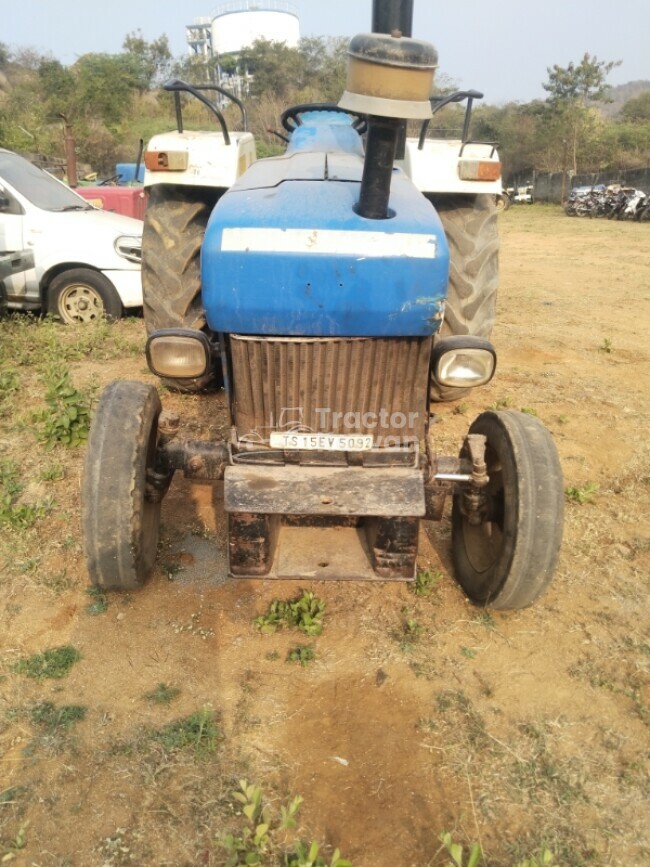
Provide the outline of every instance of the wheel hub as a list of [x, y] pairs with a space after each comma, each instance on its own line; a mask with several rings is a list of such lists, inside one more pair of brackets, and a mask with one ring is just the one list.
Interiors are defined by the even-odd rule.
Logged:
[[92, 287], [82, 284], [75, 284], [68, 287], [62, 295], [60, 303], [60, 311], [62, 319], [68, 324], [92, 322], [103, 316], [105, 311], [101, 297]]

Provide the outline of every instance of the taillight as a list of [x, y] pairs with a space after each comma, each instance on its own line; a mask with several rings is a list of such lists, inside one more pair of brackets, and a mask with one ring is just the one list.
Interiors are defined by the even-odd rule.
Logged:
[[144, 161], [146, 168], [150, 171], [183, 171], [187, 170], [189, 162], [188, 151], [168, 151], [147, 151], [144, 155]]
[[462, 180], [495, 181], [501, 178], [501, 163], [498, 161], [490, 160], [460, 159], [458, 168], [459, 178]]

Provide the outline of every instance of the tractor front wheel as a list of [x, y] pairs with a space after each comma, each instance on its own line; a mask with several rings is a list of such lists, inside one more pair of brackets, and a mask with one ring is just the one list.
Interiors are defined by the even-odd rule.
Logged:
[[[493, 195], [481, 194], [475, 196], [459, 195], [429, 196], [441, 219], [448, 243], [450, 254], [450, 268], [447, 300], [444, 319], [439, 333], [441, 337], [447, 336], [470, 335], [489, 339], [495, 322], [498, 279], [498, 262], [499, 242], [497, 226], [497, 212]], [[430, 399], [437, 402], [457, 400], [469, 393], [467, 389], [443, 387], [432, 379], [430, 385]]]
[[464, 493], [455, 494], [452, 510], [452, 548], [456, 579], [474, 603], [500, 609], [516, 609], [528, 606], [540, 596], [552, 579], [562, 538], [564, 493], [561, 468], [554, 443], [549, 433], [539, 420], [526, 414], [513, 411], [486, 411], [471, 424], [469, 433], [486, 436], [486, 462], [489, 482], [484, 491], [484, 501], [479, 511], [474, 513], [467, 509]]
[[118, 381], [110, 384], [102, 393], [90, 430], [82, 488], [82, 525], [86, 558], [91, 583], [98, 588], [113, 590], [126, 590], [141, 587], [152, 570], [156, 554], [160, 520], [161, 494], [149, 484], [155, 464], [159, 416], [162, 408], [157, 392], [153, 386], [131, 381]]

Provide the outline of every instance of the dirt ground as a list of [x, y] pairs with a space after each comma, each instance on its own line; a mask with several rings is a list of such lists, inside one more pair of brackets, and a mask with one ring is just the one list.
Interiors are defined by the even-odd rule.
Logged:
[[[441, 454], [455, 454], [471, 420], [485, 408], [503, 406], [534, 412], [550, 429], [559, 448], [567, 491], [565, 537], [557, 576], [545, 596], [526, 611], [497, 613], [474, 608], [452, 580], [448, 517], [421, 530], [420, 569], [439, 574], [430, 596], [417, 597], [405, 584], [233, 581], [226, 578], [221, 491], [175, 479], [162, 511], [162, 539], [154, 577], [141, 592], [89, 597], [79, 529], [79, 491], [84, 449], [43, 448], [35, 412], [43, 408], [47, 368], [64, 358], [78, 389], [123, 377], [152, 381], [142, 354], [144, 327], [138, 318], [82, 332], [28, 319], [0, 322], [0, 462], [20, 467], [22, 503], [49, 504], [47, 513], [29, 526], [0, 525], [0, 856], [31, 867], [142, 865], [224, 865], [228, 856], [218, 842], [225, 832], [241, 835], [246, 822], [231, 798], [240, 778], [260, 786], [274, 811], [298, 794], [304, 798], [294, 836], [319, 841], [328, 861], [335, 846], [357, 867], [425, 867], [449, 862], [438, 837], [447, 830], [459, 844], [481, 843], [489, 865], [511, 865], [547, 846], [559, 865], [639, 865], [650, 862], [648, 705], [650, 536], [650, 231], [647, 225], [569, 219], [554, 207], [521, 206], [501, 215], [501, 281], [495, 342], [500, 364], [494, 382], [455, 405], [437, 406], [433, 437]], [[290, 629], [263, 635], [251, 623], [275, 598], [292, 598], [308, 589], [327, 603], [323, 633], [312, 639]], [[184, 436], [195, 437], [220, 429], [226, 421], [222, 401], [163, 393], [163, 404], [184, 414]], [[59, 647], [73, 647], [81, 658], [59, 679], [28, 677], [20, 661]], [[311, 645], [316, 658], [304, 667], [285, 660], [298, 645]], [[279, 864], [285, 832], [277, 832], [270, 864]], [[191, 728], [195, 738], [174, 737]]]

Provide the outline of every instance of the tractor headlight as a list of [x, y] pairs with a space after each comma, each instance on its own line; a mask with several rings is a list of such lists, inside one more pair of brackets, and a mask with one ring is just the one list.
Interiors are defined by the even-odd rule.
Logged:
[[162, 329], [151, 334], [146, 345], [147, 362], [152, 373], [160, 377], [193, 379], [202, 377], [209, 370], [211, 363], [211, 345], [206, 335], [202, 332], [185, 329]]
[[468, 388], [484, 385], [490, 381], [496, 368], [496, 352], [489, 341], [469, 336], [458, 336], [440, 339], [436, 344], [432, 354], [433, 376], [437, 383], [445, 387]]

